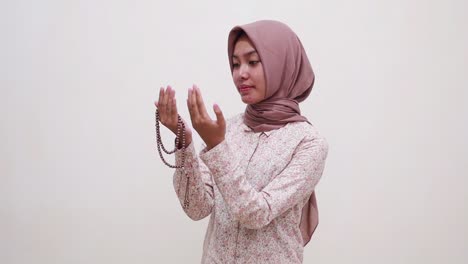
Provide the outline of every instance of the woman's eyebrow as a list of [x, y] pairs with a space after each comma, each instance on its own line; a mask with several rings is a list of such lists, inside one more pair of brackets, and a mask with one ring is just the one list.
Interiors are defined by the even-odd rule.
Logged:
[[[249, 56], [255, 53], [257, 53], [257, 52], [256, 50], [252, 50], [252, 51], [247, 52], [241, 55], [244, 57]], [[238, 58], [238, 55], [233, 54], [232, 58], [233, 57], [234, 58]]]

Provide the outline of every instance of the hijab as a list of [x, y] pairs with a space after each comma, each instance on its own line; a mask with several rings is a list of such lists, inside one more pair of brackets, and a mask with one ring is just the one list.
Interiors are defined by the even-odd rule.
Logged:
[[[266, 85], [266, 96], [264, 100], [255, 104], [247, 105], [244, 115], [244, 123], [256, 132], [262, 132], [274, 130], [292, 122], [308, 122], [306, 117], [301, 115], [299, 103], [305, 100], [311, 92], [315, 80], [315, 76], [302, 44], [296, 34], [286, 25], [280, 22], [271, 20], [263, 20], [235, 27], [230, 31], [228, 38], [228, 52], [231, 74], [233, 70], [232, 58], [236, 42], [240, 35], [245, 34], [253, 44], [261, 60], [264, 72]], [[318, 210], [314, 190], [302, 210], [301, 221], [299, 227], [301, 231], [304, 246], [309, 242], [318, 224]]]

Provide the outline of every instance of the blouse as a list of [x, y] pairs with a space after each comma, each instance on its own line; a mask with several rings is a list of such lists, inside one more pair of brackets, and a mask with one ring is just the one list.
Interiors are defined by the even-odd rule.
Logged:
[[[243, 123], [243, 113], [227, 120], [225, 140], [207, 152], [205, 144], [198, 156], [192, 142], [187, 146], [185, 157], [185, 172], [181, 169], [176, 169], [173, 179], [174, 188], [185, 213], [193, 220], [200, 220], [211, 214], [203, 244], [202, 264], [220, 263], [224, 264], [239, 263], [303, 263], [303, 240], [299, 226], [301, 219], [302, 208], [309, 198], [322, 175], [328, 151], [328, 143], [312, 124], [305, 122], [293, 122], [275, 130], [264, 132], [255, 132]], [[176, 153], [176, 164], [180, 164], [182, 155], [180, 149]], [[187, 209], [183, 207], [186, 197], [190, 203]]]

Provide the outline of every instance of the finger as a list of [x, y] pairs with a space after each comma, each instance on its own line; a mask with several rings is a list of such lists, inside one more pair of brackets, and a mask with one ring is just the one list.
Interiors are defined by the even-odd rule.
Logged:
[[158, 101], [158, 109], [160, 117], [164, 115], [165, 107], [164, 105], [163, 107], [164, 97], [164, 89], [162, 86], [160, 89]]
[[174, 123], [177, 123], [178, 121], [178, 113], [176, 103], [176, 96], [175, 98], [176, 91], [174, 90], [172, 91], [171, 100], [171, 113], [172, 111], [171, 117]]
[[213, 107], [213, 109], [215, 113], [218, 125], [224, 127], [225, 127], [226, 124], [224, 116], [219, 106], [220, 105], [214, 104]]
[[163, 87], [160, 87], [159, 94], [158, 93], [158, 98], [155, 102], [155, 106], [159, 108], [159, 104], [160, 106], [159, 102], [161, 101], [162, 94], [162, 91]]
[[169, 117], [172, 122], [173, 118], [173, 110], [172, 108], [173, 104], [173, 100], [175, 91], [171, 89], [170, 91], [169, 89], [167, 96], [168, 96], [167, 109], [168, 119]]
[[166, 117], [170, 117], [170, 114], [168, 105], [170, 97], [171, 86], [168, 85], [165, 91], [164, 96], [164, 104]]
[[178, 113], [176, 99], [174, 96], [172, 103], [172, 106], [173, 116], [177, 122], [178, 119]]
[[189, 89], [189, 109], [192, 121], [192, 123], [198, 121], [200, 115], [199, 114], [198, 107], [196, 101], [196, 95], [194, 90], [193, 87]]
[[[187, 93], [187, 97], [186, 101], [188, 110], [189, 111], [190, 119], [193, 120], [192, 108], [191, 103], [191, 93], [190, 89], [192, 88], [188, 88]], [[193, 121], [192, 122], [193, 124]]]
[[206, 110], [205, 106], [201, 93], [200, 89], [195, 85], [194, 84], [196, 102], [197, 103], [197, 107], [199, 111], [201, 117], [209, 119], [210, 118]]
[[193, 87], [190, 87], [188, 91], [188, 105], [192, 121], [192, 122], [196, 120], [197, 117], [198, 119], [198, 110], [197, 108], [195, 95]]

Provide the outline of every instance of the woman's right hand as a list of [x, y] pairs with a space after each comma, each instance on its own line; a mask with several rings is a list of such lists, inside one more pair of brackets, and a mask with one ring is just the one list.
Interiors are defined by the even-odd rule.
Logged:
[[[177, 135], [178, 114], [175, 95], [175, 90], [170, 87], [172, 86], [167, 86], [167, 88], [161, 87], [160, 89], [158, 101], [155, 102], [155, 106], [157, 107], [159, 114], [160, 123], [162, 124], [170, 130], [176, 135]], [[192, 139], [192, 135], [191, 130], [187, 125], [187, 123], [182, 119], [185, 125], [185, 133], [186, 139], [185, 146], [187, 146], [191, 143]], [[181, 146], [177, 146], [180, 148]]]

